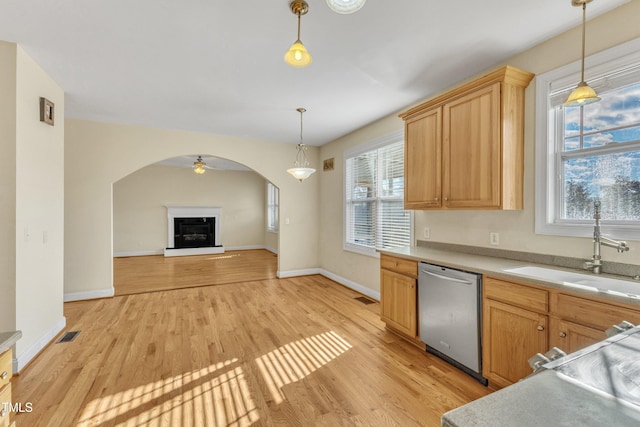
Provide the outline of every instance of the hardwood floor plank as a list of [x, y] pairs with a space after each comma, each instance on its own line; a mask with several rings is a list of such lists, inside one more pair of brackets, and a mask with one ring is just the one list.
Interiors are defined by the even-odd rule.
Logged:
[[14, 416], [17, 426], [307, 426], [311, 425], [384, 426], [438, 425], [442, 413], [490, 392], [469, 376], [387, 331], [379, 317], [379, 303], [366, 305], [354, 299], [360, 295], [320, 275], [285, 279], [271, 279], [119, 296], [109, 299], [65, 303], [68, 330], [82, 331], [74, 342], [50, 345], [19, 375], [12, 379], [14, 399], [19, 402], [32, 402], [34, 411]]
[[126, 257], [114, 257], [114, 287], [116, 295], [126, 295], [166, 290], [244, 282], [275, 278], [277, 270], [277, 256], [268, 250], [254, 250], [228, 251], [222, 254], [169, 257], [161, 255]]

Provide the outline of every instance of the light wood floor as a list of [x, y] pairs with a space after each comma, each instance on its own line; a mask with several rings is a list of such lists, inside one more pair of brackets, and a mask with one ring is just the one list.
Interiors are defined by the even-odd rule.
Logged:
[[438, 426], [444, 412], [487, 394], [488, 390], [465, 374], [386, 331], [379, 317], [379, 303], [367, 305], [354, 299], [360, 295], [320, 275], [286, 279], [274, 279], [122, 296], [106, 299], [66, 303], [67, 330], [82, 331], [74, 342], [51, 345], [12, 381], [14, 402], [32, 402], [33, 412], [14, 416], [17, 427], [60, 426], [349, 426]]
[[127, 257], [114, 257], [114, 287], [116, 295], [124, 295], [165, 290], [260, 280], [276, 278], [277, 266], [277, 256], [268, 250], [247, 250], [243, 251], [228, 251], [222, 254], [172, 257], [166, 257], [162, 255]]

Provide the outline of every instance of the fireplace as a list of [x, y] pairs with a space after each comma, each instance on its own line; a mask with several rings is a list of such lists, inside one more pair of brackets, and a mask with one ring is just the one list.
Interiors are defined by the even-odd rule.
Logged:
[[215, 217], [203, 218], [174, 218], [174, 249], [184, 248], [205, 247], [215, 246]]
[[195, 206], [167, 206], [167, 223], [168, 227], [167, 246], [164, 252], [165, 256], [173, 256], [207, 254], [224, 253], [224, 248], [220, 242], [220, 229], [221, 207]]

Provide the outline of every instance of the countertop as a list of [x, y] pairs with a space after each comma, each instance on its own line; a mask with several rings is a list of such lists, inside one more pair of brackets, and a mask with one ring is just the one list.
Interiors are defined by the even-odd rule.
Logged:
[[524, 427], [551, 426], [640, 426], [640, 385], [638, 381], [640, 370], [640, 327], [636, 327], [544, 365], [542, 371], [508, 387], [449, 412], [442, 417], [442, 425], [447, 427], [480, 426], [503, 426], [516, 425]]
[[[577, 272], [576, 270], [553, 266], [490, 256], [479, 255], [447, 250], [418, 246], [396, 248], [379, 250], [379, 253], [419, 261], [423, 261], [431, 263], [487, 275], [500, 279], [532, 284], [557, 289], [632, 305], [640, 306], [640, 298], [628, 297], [604, 292], [594, 291], [568, 286], [562, 283], [505, 272], [504, 270], [525, 266], [536, 266], [566, 271]], [[634, 282], [630, 277], [605, 274], [596, 275], [591, 274], [595, 277], [607, 277]], [[584, 274], [590, 274], [587, 270], [578, 272]], [[638, 288], [638, 294], [640, 294], [640, 282], [637, 282]]]
[[620, 401], [611, 396], [600, 393], [601, 398], [594, 398], [595, 391], [553, 370], [547, 370], [447, 413], [442, 418], [442, 427], [460, 427], [464, 426], [485, 427], [512, 426], [586, 426], [596, 426], [637, 427], [640, 423], [640, 407]]
[[12, 331], [10, 332], [0, 332], [0, 353], [4, 353], [5, 351], [9, 349], [20, 339], [22, 335], [21, 331]]

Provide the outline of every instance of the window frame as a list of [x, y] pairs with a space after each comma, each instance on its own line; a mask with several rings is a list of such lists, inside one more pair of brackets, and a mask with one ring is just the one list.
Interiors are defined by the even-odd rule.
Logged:
[[[592, 237], [594, 221], [585, 220], [568, 220], [558, 218], [564, 194], [560, 178], [562, 169], [561, 156], [557, 154], [562, 142], [561, 129], [557, 129], [558, 115], [562, 113], [551, 108], [549, 98], [552, 91], [566, 87], [574, 87], [580, 79], [581, 60], [572, 63], [536, 76], [536, 123], [535, 154], [535, 234], [554, 235], [570, 237]], [[602, 76], [640, 64], [640, 37], [585, 58], [585, 73], [587, 82]], [[602, 220], [602, 232], [615, 239], [640, 240], [640, 221], [610, 221]], [[621, 147], [609, 147], [611, 151], [617, 150]], [[606, 149], [594, 151], [605, 154]]]
[[[279, 231], [279, 188], [267, 180], [266, 190], [267, 194], [266, 206], [267, 224], [267, 232], [278, 233]], [[273, 199], [275, 195], [275, 202]], [[273, 221], [270, 220], [273, 218]]]
[[[404, 144], [404, 130], [399, 130], [349, 149], [344, 152], [343, 171], [343, 236], [343, 250], [356, 253], [372, 257], [379, 258], [378, 248], [355, 244], [348, 242], [349, 229], [347, 209], [348, 205], [346, 184], [347, 186], [347, 167], [348, 159], [372, 151], [380, 149], [390, 144], [401, 142]], [[410, 216], [409, 223], [409, 244], [413, 243], [414, 235], [414, 215], [412, 210], [408, 210]], [[392, 197], [379, 195], [377, 190], [375, 198], [368, 198], [358, 199], [358, 201], [369, 201], [398, 200]], [[378, 190], [381, 186], [381, 182], [378, 178], [376, 184]], [[399, 200], [404, 201], [404, 193]], [[375, 224], [376, 230], [379, 228], [378, 223]]]

